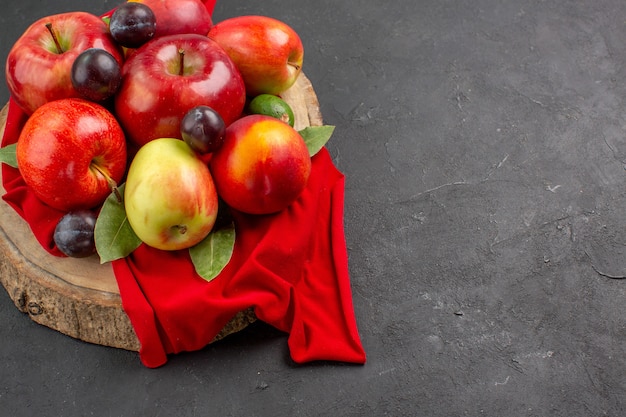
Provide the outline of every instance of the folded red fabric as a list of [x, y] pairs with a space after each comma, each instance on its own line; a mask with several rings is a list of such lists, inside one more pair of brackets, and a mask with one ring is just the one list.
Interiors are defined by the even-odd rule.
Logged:
[[[233, 257], [222, 273], [209, 283], [196, 274], [187, 251], [164, 252], [142, 245], [128, 257], [112, 263], [124, 307], [141, 343], [140, 358], [146, 367], [157, 367], [166, 363], [168, 354], [197, 350], [207, 345], [236, 313], [252, 306], [259, 319], [289, 334], [288, 343], [292, 359], [298, 363], [320, 360], [365, 363], [366, 356], [358, 334], [352, 301], [343, 223], [344, 175], [336, 169], [326, 149], [322, 149], [313, 159], [311, 178], [300, 198], [287, 209], [274, 215], [258, 216], [234, 213], [237, 235]], [[28, 188], [17, 170], [3, 164], [2, 178], [6, 193], [3, 198], [29, 225], [39, 243], [52, 255], [61, 256], [52, 239], [54, 228], [62, 213], [40, 202]], [[16, 142], [26, 117], [11, 99], [2, 146]]]
[[208, 9], [209, 13], [213, 14], [213, 12], [216, 2], [216, 0], [204, 0], [203, 2], [207, 9]]
[[123, 302], [140, 340], [151, 341], [142, 345], [141, 358], [147, 366], [159, 366], [165, 362], [167, 353], [196, 350], [206, 346], [237, 312], [253, 307], [258, 318], [289, 334], [288, 342], [293, 360], [299, 363], [317, 360], [330, 360], [363, 363], [365, 358], [356, 327], [351, 297], [343, 225], [343, 175], [334, 168], [327, 152], [324, 150], [313, 158], [313, 174], [307, 188], [301, 197], [286, 210], [274, 215], [256, 217], [235, 212], [237, 235], [233, 257], [223, 272], [209, 283], [196, 275], [187, 251], [164, 252], [143, 245], [130, 256], [112, 264], [119, 283]]

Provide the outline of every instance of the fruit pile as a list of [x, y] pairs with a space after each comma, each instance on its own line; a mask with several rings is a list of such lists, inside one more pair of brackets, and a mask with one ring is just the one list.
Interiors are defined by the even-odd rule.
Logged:
[[230, 210], [256, 215], [276, 213], [289, 207], [305, 188], [311, 169], [311, 158], [332, 135], [332, 126], [295, 131], [293, 111], [280, 95], [296, 82], [303, 65], [303, 45], [297, 33], [284, 22], [264, 16], [239, 16], [215, 24], [201, 0], [128, 0], [102, 18], [82, 11], [58, 14], [35, 21], [16, 42], [6, 60], [6, 79], [12, 99], [29, 116], [16, 144], [4, 148], [3, 158], [14, 152], [14, 164], [28, 186], [43, 203], [63, 213], [53, 235], [58, 250], [70, 257], [85, 257], [98, 253], [102, 263], [127, 256], [142, 243], [163, 250], [190, 249], [194, 260], [208, 248], [222, 247], [216, 267], [200, 275], [211, 280], [227, 262], [235, 240]]

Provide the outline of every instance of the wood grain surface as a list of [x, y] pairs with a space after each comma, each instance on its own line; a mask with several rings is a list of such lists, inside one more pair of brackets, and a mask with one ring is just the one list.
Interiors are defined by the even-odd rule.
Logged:
[[[139, 350], [140, 345], [129, 319], [123, 310], [118, 287], [110, 264], [101, 265], [96, 255], [85, 259], [57, 258], [47, 253], [34, 238], [27, 224], [4, 201], [0, 201], [0, 281], [19, 310], [25, 313], [34, 321], [72, 337], [92, 343], [135, 351]], [[317, 98], [311, 83], [305, 75], [301, 74], [294, 86], [281, 95], [292, 106], [295, 116], [295, 128], [299, 130], [310, 125], [322, 125], [322, 119]], [[244, 328], [256, 319], [251, 309], [237, 314], [215, 339], [215, 341]], [[0, 113], [0, 137], [4, 134], [8, 105]], [[4, 194], [3, 187], [0, 192]]]

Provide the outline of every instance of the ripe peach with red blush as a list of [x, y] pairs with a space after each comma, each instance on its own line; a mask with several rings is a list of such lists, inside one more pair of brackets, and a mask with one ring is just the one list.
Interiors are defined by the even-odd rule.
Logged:
[[229, 206], [239, 211], [252, 214], [266, 214], [278, 212], [286, 208], [297, 199], [306, 187], [311, 170], [311, 160], [307, 146], [299, 133], [286, 123], [270, 116], [260, 115], [249, 115], [238, 120], [227, 128], [224, 143], [212, 156], [210, 166], [218, 193]]

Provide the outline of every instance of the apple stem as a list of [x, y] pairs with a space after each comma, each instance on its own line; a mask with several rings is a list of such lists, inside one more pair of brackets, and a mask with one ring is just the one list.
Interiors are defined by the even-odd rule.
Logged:
[[122, 202], [122, 197], [117, 185], [116, 181], [109, 176], [107, 172], [106, 172], [101, 168], [97, 165], [92, 163], [91, 166], [94, 170], [101, 174], [106, 180], [112, 192], [115, 196], [119, 204], [120, 203]]
[[184, 75], [184, 66], [185, 60], [184, 58], [185, 54], [185, 50], [182, 48], [180, 48], [178, 52], [179, 52], [179, 75], [182, 76]]
[[56, 47], [58, 54], [62, 54], [65, 52], [64, 51], [53, 28], [53, 24], [49, 22], [45, 24], [45, 25], [51, 35]]

